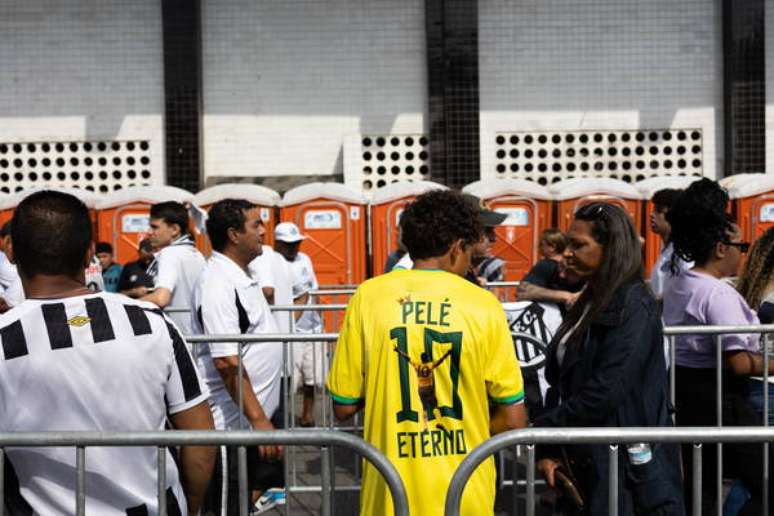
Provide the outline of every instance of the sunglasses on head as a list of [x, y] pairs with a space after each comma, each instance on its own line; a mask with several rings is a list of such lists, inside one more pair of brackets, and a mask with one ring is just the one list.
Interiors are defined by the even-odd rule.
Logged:
[[735, 247], [739, 249], [741, 253], [745, 254], [749, 251], [751, 244], [748, 242], [731, 242], [725, 241], [724, 244], [730, 246]]

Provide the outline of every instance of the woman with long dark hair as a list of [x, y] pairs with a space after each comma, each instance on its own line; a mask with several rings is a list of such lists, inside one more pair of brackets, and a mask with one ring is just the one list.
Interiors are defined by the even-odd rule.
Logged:
[[[586, 286], [551, 343], [545, 375], [558, 396], [549, 401], [548, 410], [536, 418], [533, 424], [538, 427], [648, 427], [669, 426], [667, 371], [663, 351], [663, 331], [658, 304], [643, 281], [641, 246], [638, 234], [627, 214], [620, 208], [608, 204], [596, 203], [581, 208], [576, 214], [568, 235], [568, 244], [564, 256], [568, 270], [586, 281]], [[684, 515], [677, 446], [642, 442], [641, 444], [622, 446], [618, 466], [619, 515], [645, 514]], [[539, 468], [551, 486], [555, 486], [558, 474], [576, 483], [583, 500], [575, 512], [586, 515], [608, 515], [608, 490], [609, 470], [608, 447], [603, 444], [539, 448]]]
[[[706, 178], [691, 184], [676, 201], [667, 217], [672, 227], [673, 259], [681, 258], [695, 263], [694, 267], [673, 280], [664, 295], [663, 317], [666, 325], [746, 325], [758, 323], [758, 318], [740, 294], [723, 279], [735, 275], [742, 256], [750, 245], [741, 241], [741, 231], [726, 212], [729, 196], [717, 183]], [[757, 334], [725, 334], [720, 337], [722, 363], [718, 364], [715, 337], [711, 335], [683, 335], [676, 337], [676, 422], [678, 426], [716, 426], [716, 376], [718, 367], [723, 369], [722, 422], [724, 426], [753, 426], [762, 424], [750, 402], [748, 377], [763, 375], [764, 363]], [[763, 457], [761, 445], [727, 443], [724, 447], [724, 477], [740, 479], [752, 495], [737, 514], [761, 514]], [[702, 462], [702, 514], [708, 514], [719, 503], [716, 485], [717, 454], [715, 445], [705, 445]], [[683, 445], [686, 503], [691, 503], [692, 493], [691, 445]], [[774, 484], [770, 484], [769, 493], [774, 492]], [[769, 368], [774, 373], [774, 361]]]

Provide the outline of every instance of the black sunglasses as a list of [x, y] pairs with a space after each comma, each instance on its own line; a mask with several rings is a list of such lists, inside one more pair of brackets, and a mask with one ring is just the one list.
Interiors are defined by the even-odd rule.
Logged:
[[748, 242], [731, 242], [725, 241], [724, 244], [729, 246], [736, 247], [740, 250], [741, 253], [745, 254], [749, 251], [751, 244]]

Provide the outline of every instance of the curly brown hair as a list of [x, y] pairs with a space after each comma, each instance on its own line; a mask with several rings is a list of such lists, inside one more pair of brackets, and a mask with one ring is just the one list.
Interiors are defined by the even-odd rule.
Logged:
[[419, 196], [406, 207], [400, 218], [401, 239], [413, 261], [443, 256], [456, 240], [462, 239], [465, 244], [472, 245], [478, 242], [482, 237], [483, 229], [478, 219], [478, 211], [468, 203], [460, 193], [452, 190], [434, 190]]
[[739, 292], [745, 299], [750, 307], [757, 309], [763, 301], [764, 296], [770, 288], [774, 279], [774, 228], [770, 228], [753, 244], [749, 256], [739, 280], [737, 288]]

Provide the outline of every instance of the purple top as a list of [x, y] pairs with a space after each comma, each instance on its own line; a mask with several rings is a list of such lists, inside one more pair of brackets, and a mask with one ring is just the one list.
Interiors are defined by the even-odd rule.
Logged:
[[[759, 323], [758, 317], [749, 307], [744, 299], [735, 289], [725, 282], [706, 274], [689, 270], [672, 280], [664, 294], [663, 317], [665, 326], [737, 325], [751, 325]], [[716, 368], [716, 352], [713, 335], [683, 335], [675, 337], [676, 347], [676, 362], [679, 366], [695, 368]], [[759, 338], [758, 334], [730, 334], [721, 336], [721, 344], [724, 351], [745, 350], [752, 352], [760, 352]]]

